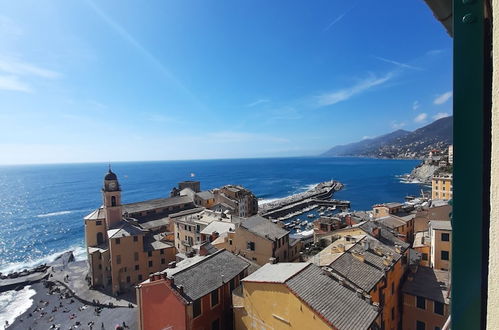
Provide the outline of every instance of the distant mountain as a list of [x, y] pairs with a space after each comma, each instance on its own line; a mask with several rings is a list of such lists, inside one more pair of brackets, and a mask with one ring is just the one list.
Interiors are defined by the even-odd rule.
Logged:
[[361, 157], [386, 158], [423, 158], [430, 150], [434, 149], [443, 150], [449, 145], [453, 143], [453, 118], [451, 116], [437, 120], [430, 124], [416, 130], [412, 132], [403, 130], [398, 130], [391, 133], [370, 139], [365, 139], [358, 142], [333, 147], [321, 155], [325, 157], [350, 156]]

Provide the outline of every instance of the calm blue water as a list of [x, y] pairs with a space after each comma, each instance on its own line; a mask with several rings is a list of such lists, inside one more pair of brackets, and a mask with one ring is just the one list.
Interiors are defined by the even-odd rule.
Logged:
[[[346, 186], [335, 198], [351, 200], [354, 210], [370, 209], [372, 205], [379, 202], [400, 201], [408, 194], [419, 194], [420, 185], [401, 183], [397, 176], [411, 171], [419, 161], [405, 160], [386, 160], [347, 158], [277, 158], [271, 159], [213, 160], [113, 163], [113, 171], [118, 174], [123, 192], [123, 203], [168, 196], [171, 189], [179, 181], [190, 179], [190, 173], [195, 173], [196, 179], [201, 181], [202, 189], [208, 189], [227, 184], [240, 184], [252, 190], [259, 198], [268, 199], [283, 197], [306, 190], [313, 184], [332, 179], [342, 181]], [[50, 260], [57, 254], [68, 249], [74, 249], [83, 257], [83, 216], [102, 204], [100, 190], [108, 164], [66, 164], [56, 165], [0, 166], [0, 272], [19, 269]]]

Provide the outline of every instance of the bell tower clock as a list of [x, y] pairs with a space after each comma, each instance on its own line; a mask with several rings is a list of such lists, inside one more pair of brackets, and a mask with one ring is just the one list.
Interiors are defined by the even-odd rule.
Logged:
[[109, 168], [108, 172], [104, 178], [104, 182], [102, 191], [103, 197], [103, 202], [106, 218], [106, 224], [108, 229], [113, 227], [117, 223], [119, 223], [122, 219], [121, 191], [119, 183], [116, 174]]

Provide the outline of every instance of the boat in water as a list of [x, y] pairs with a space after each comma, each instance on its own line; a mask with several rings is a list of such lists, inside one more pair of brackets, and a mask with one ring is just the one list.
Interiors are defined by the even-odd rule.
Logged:
[[310, 213], [310, 214], [307, 215], [308, 218], [314, 218], [314, 215]]

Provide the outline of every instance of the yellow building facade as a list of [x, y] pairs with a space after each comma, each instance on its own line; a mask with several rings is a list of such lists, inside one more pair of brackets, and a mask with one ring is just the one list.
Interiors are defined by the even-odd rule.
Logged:
[[440, 175], [432, 177], [432, 199], [452, 200], [452, 190], [453, 188], [452, 181], [453, 183], [452, 174], [446, 174], [444, 175]]
[[249, 329], [337, 329], [347, 322], [354, 325], [356, 329], [375, 329], [380, 325], [379, 308], [372, 304], [368, 299], [358, 296], [355, 290], [341, 284], [320, 268], [312, 264], [306, 263], [282, 263], [278, 264], [268, 264], [242, 280], [242, 286], [233, 292], [233, 300], [234, 324], [236, 330]]

